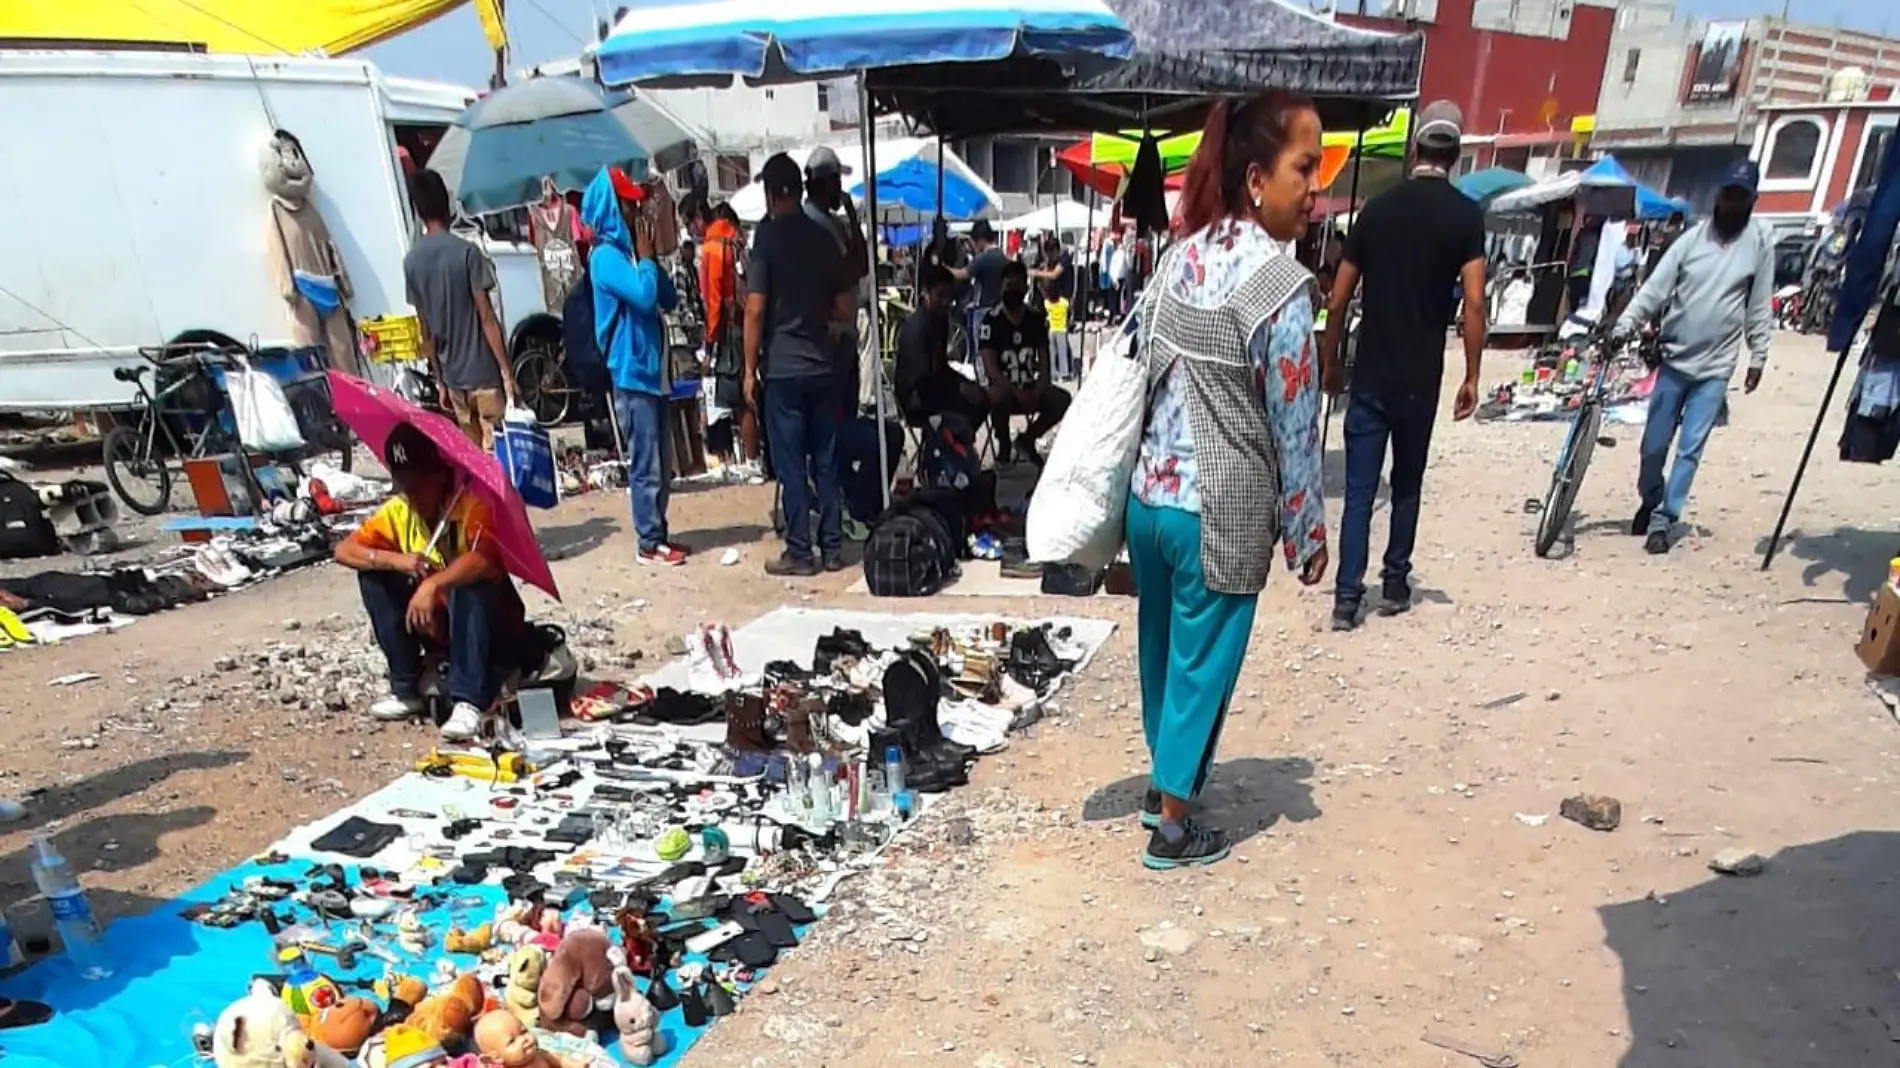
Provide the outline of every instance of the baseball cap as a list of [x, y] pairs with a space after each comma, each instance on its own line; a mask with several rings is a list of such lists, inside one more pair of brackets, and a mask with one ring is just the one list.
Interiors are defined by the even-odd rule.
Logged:
[[852, 174], [851, 168], [843, 164], [834, 150], [827, 146], [820, 146], [812, 151], [808, 157], [804, 169], [805, 178], [817, 178], [825, 176], [841, 177]]
[[768, 196], [778, 197], [797, 196], [800, 192], [803, 180], [797, 164], [786, 154], [778, 153], [767, 159], [760, 171], [759, 178]]
[[1462, 114], [1458, 106], [1447, 100], [1440, 99], [1427, 104], [1417, 113], [1414, 139], [1417, 144], [1437, 148], [1454, 148], [1460, 146], [1462, 139]]
[[645, 199], [645, 191], [621, 167], [609, 167], [609, 177], [616, 195], [619, 199], [639, 203]]
[[1760, 172], [1758, 164], [1750, 160], [1736, 160], [1724, 169], [1719, 188], [1739, 188], [1751, 193], [1757, 192], [1759, 184]]

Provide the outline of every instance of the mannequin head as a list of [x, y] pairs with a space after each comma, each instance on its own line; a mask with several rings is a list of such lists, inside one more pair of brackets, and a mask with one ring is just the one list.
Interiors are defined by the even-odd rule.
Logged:
[[273, 196], [292, 203], [300, 203], [308, 198], [313, 181], [313, 171], [298, 139], [287, 131], [278, 129], [260, 153], [260, 171], [267, 189]]

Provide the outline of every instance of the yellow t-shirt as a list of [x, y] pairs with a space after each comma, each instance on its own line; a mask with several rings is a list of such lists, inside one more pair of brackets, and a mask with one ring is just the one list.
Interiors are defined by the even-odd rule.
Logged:
[[1069, 302], [1065, 299], [1046, 300], [1044, 306], [1049, 330], [1053, 333], [1066, 333], [1068, 329], [1069, 307]]
[[[489, 510], [484, 503], [472, 495], [464, 494], [453, 507], [441, 537], [427, 557], [438, 567], [445, 567], [466, 552], [476, 551], [488, 560], [492, 572], [500, 573], [501, 558], [492, 534]], [[401, 553], [422, 554], [428, 547], [433, 530], [401, 495], [389, 498], [352, 536], [352, 540], [368, 548]]]

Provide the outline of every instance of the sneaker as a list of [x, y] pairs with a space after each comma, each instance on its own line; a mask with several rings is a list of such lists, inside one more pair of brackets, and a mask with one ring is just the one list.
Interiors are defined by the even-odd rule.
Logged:
[[1039, 469], [1043, 466], [1044, 460], [1038, 449], [1035, 440], [1024, 434], [1016, 439], [1015, 447], [1028, 462]]
[[1635, 537], [1644, 537], [1648, 535], [1650, 522], [1653, 510], [1646, 508], [1639, 508], [1633, 518], [1629, 528], [1629, 535]]
[[825, 558], [822, 564], [824, 572], [834, 573], [841, 572], [847, 569], [848, 565], [841, 556], [834, 555]]
[[820, 573], [819, 565], [813, 560], [807, 557], [800, 557], [785, 553], [774, 560], [768, 562], [764, 568], [767, 575], [778, 577], [813, 577]]
[[1644, 551], [1651, 555], [1663, 555], [1668, 553], [1671, 547], [1668, 533], [1659, 531], [1648, 534], [1644, 544]]
[[1187, 821], [1177, 827], [1175, 839], [1170, 840], [1165, 826], [1157, 826], [1152, 832], [1142, 857], [1143, 866], [1152, 870], [1162, 871], [1209, 865], [1226, 858], [1231, 852], [1231, 845], [1222, 832]]
[[420, 716], [425, 710], [425, 703], [419, 698], [405, 698], [390, 694], [378, 700], [369, 707], [369, 715], [374, 719], [382, 721], [400, 721]]
[[1331, 617], [1331, 630], [1335, 632], [1349, 632], [1357, 629], [1359, 608], [1357, 604], [1339, 604], [1334, 607]]
[[639, 549], [636, 555], [636, 560], [639, 564], [651, 566], [672, 567], [682, 566], [686, 559], [686, 553], [673, 546], [662, 544], [652, 549]]
[[1409, 585], [1389, 585], [1383, 588], [1381, 603], [1377, 610], [1381, 616], [1388, 617], [1399, 615], [1409, 611], [1412, 606], [1413, 595]]
[[469, 702], [456, 702], [447, 720], [441, 725], [439, 733], [442, 740], [450, 742], [467, 742], [475, 739], [481, 732], [483, 725], [483, 718], [481, 710]]
[[1161, 818], [1162, 796], [1158, 790], [1151, 787], [1144, 793], [1139, 819], [1141, 826], [1152, 831], [1159, 827]]

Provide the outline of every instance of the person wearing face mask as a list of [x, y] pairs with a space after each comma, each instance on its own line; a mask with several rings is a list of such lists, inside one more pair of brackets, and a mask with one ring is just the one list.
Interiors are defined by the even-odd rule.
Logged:
[[[1639, 505], [1631, 524], [1630, 535], [1645, 538], [1645, 550], [1654, 556], [1669, 552], [1672, 527], [1683, 515], [1708, 437], [1722, 410], [1744, 338], [1751, 356], [1743, 384], [1747, 394], [1759, 387], [1773, 331], [1774, 242], [1769, 230], [1752, 219], [1759, 179], [1758, 164], [1744, 160], [1731, 164], [1724, 175], [1710, 219], [1687, 230], [1670, 247], [1614, 327], [1614, 336], [1626, 339], [1647, 323], [1660, 320], [1659, 341], [1662, 360], [1651, 395], [1642, 441], [1638, 481]], [[1673, 444], [1674, 462], [1665, 478], [1664, 470]]]
[[1125, 329], [1131, 329], [1149, 381], [1148, 414], [1130, 490], [1125, 532], [1138, 596], [1138, 654], [1144, 729], [1153, 768], [1140, 819], [1151, 830], [1141, 862], [1155, 871], [1205, 865], [1229, 855], [1227, 836], [1194, 820], [1191, 809], [1206, 782], [1252, 632], [1256, 605], [1277, 546], [1305, 586], [1322, 581], [1328, 561], [1320, 463], [1318, 365], [1312, 339], [1316, 303], [1310, 275], [1294, 254], [1312, 212], [1322, 151], [1320, 118], [1309, 99], [1286, 92], [1273, 92], [1244, 102], [1222, 101], [1213, 108], [1185, 180], [1176, 234]]
[[1028, 305], [1028, 270], [1020, 261], [1010, 260], [1002, 269], [999, 305], [984, 315], [978, 327], [977, 345], [988, 393], [992, 432], [997, 443], [998, 461], [1007, 464], [1013, 459], [1009, 429], [1012, 415], [1029, 416], [1029, 426], [1014, 443], [1038, 468], [1043, 463], [1037, 446], [1041, 438], [1061, 422], [1072, 401], [1070, 393], [1052, 384], [1051, 342], [1045, 313]]

